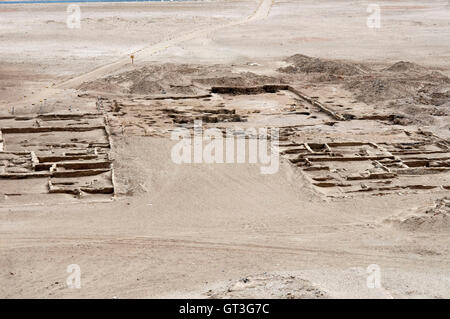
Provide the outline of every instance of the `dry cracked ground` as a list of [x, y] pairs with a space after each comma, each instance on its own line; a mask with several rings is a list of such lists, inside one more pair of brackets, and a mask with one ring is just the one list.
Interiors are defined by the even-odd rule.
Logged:
[[[0, 4], [0, 298], [157, 298], [178, 297], [223, 298], [450, 298], [450, 31], [448, 1], [379, 1], [381, 28], [368, 28], [368, 1], [302, 1], [238, 0], [234, 1], [195, 1], [160, 3], [81, 3], [81, 28], [67, 28], [67, 4]], [[244, 144], [260, 139], [259, 129], [278, 129], [278, 138], [269, 132], [269, 144], [279, 151], [279, 169], [273, 174], [261, 174], [261, 165], [248, 159], [240, 163], [175, 163], [171, 155], [176, 142], [170, 137], [181, 128], [191, 136], [199, 119], [204, 129], [213, 128], [221, 136], [236, 139], [245, 129]], [[81, 272], [81, 288], [68, 288], [68, 266], [76, 264]]]

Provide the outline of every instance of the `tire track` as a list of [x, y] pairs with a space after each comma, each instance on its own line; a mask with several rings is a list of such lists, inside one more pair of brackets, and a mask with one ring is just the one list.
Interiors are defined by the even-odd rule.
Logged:
[[[355, 251], [332, 249], [325, 249], [313, 247], [307, 248], [250, 243], [202, 241], [185, 239], [164, 238], [141, 236], [136, 237], [108, 238], [84, 237], [60, 237], [34, 238], [15, 238], [16, 240], [22, 239], [24, 243], [7, 247], [3, 247], [0, 251], [27, 249], [34, 247], [55, 247], [77, 245], [124, 245], [129, 247], [144, 246], [148, 246], [148, 248], [175, 248], [190, 249], [200, 251], [219, 251], [238, 252], [287, 255], [303, 255], [308, 254], [312, 256], [328, 256], [332, 258], [375, 258], [378, 260], [394, 260], [413, 261], [416, 263], [425, 263], [430, 262], [430, 259], [425, 260], [419, 256], [401, 256], [397, 254], [371, 253]], [[439, 264], [448, 264], [450, 260], [442, 256], [439, 256], [432, 261]], [[39, 244], [39, 240], [46, 242]], [[30, 245], [25, 242], [31, 241]]]

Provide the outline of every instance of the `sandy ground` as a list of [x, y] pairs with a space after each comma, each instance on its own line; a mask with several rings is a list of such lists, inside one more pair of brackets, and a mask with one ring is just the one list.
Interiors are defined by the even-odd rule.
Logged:
[[[116, 196], [49, 194], [39, 178], [18, 180], [0, 179], [0, 298], [156, 298], [179, 297], [220, 298], [450, 298], [449, 206], [449, 173], [444, 169], [437, 175], [417, 176], [416, 186], [441, 186], [430, 191], [397, 189], [381, 196], [370, 194], [342, 194], [331, 189], [318, 189], [312, 182], [314, 177], [283, 156], [277, 174], [261, 175], [257, 164], [174, 164], [170, 156], [173, 143], [167, 136], [174, 125], [169, 118], [182, 119], [188, 107], [215, 107], [219, 102], [248, 120], [237, 124], [257, 127], [298, 125], [299, 132], [286, 134], [295, 143], [324, 143], [357, 140], [392, 143], [406, 138], [446, 144], [449, 137], [449, 102], [450, 48], [449, 7], [447, 1], [381, 1], [381, 29], [371, 29], [366, 26], [368, 1], [240, 1], [160, 3], [81, 4], [81, 30], [66, 27], [66, 4], [0, 5], [0, 120], [6, 152], [24, 141], [4, 128], [29, 126], [31, 122], [57, 124], [38, 115], [67, 113], [94, 114], [88, 119], [63, 123], [92, 128], [104, 116], [107, 120], [110, 156], [114, 167]], [[340, 121], [313, 109], [311, 105], [286, 90], [271, 94], [229, 96], [225, 94], [194, 100], [154, 100], [162, 95], [202, 95], [213, 86], [255, 86], [270, 83], [286, 83], [339, 113], [354, 115], [354, 120]], [[38, 136], [37, 150], [51, 138], [66, 143], [74, 138], [102, 141], [106, 137], [94, 131], [86, 136], [79, 132]], [[66, 283], [67, 267], [74, 263], [81, 267], [81, 289], [69, 289]], [[368, 288], [369, 265], [380, 267], [380, 287]], [[287, 58], [296, 54], [318, 57], [318, 61], [299, 57]], [[308, 120], [297, 109], [307, 106]], [[436, 137], [418, 134], [419, 130], [435, 133]], [[377, 113], [381, 120], [363, 118]], [[135, 54], [135, 63], [131, 66], [129, 55]], [[388, 121], [389, 115], [402, 115]], [[400, 177], [395, 183], [406, 185]], [[412, 64], [394, 64], [406, 60]], [[447, 165], [449, 156], [439, 167]]]

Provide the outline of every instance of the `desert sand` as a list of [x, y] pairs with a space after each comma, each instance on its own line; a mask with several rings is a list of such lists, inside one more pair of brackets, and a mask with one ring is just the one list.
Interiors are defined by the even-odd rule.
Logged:
[[[368, 1], [258, 0], [208, 1], [80, 4], [80, 28], [67, 27], [67, 4], [0, 4], [0, 298], [450, 298], [450, 11], [449, 1], [378, 0], [381, 22], [378, 29], [368, 27]], [[274, 174], [261, 174], [259, 163], [173, 163], [171, 133], [180, 126], [192, 131], [194, 120], [202, 119], [204, 127], [223, 131], [235, 128], [279, 128], [280, 169]], [[69, 288], [67, 266], [75, 264], [81, 269], [81, 287]], [[377, 284], [367, 284], [376, 269]]]

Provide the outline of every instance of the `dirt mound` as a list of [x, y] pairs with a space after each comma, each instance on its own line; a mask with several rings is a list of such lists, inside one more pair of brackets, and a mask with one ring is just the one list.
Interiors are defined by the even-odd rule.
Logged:
[[[210, 67], [182, 64], [169, 64], [152, 65], [106, 77], [95, 81], [83, 83], [78, 89], [86, 91], [101, 91], [110, 93], [133, 94], [145, 95], [146, 94], [168, 94], [193, 95], [202, 94], [212, 86], [248, 86], [277, 83], [281, 83], [279, 79], [272, 77], [259, 75], [249, 72], [234, 74], [224, 67]], [[218, 74], [214, 77], [210, 77], [212, 74]]]
[[328, 60], [317, 58], [309, 57], [301, 54], [297, 54], [286, 59], [286, 62], [291, 63], [291, 65], [283, 68], [279, 68], [278, 71], [285, 73], [324, 73], [332, 75], [343, 76], [351, 76], [363, 74], [365, 73], [363, 69], [358, 65], [345, 62]]
[[382, 70], [384, 71], [397, 72], [412, 72], [410, 71], [423, 72], [427, 69], [423, 67], [414, 63], [413, 63], [406, 61], [400, 61], [395, 63], [389, 67], [388, 67]]
[[398, 227], [404, 230], [410, 231], [439, 232], [450, 232], [450, 197], [446, 197], [439, 200], [437, 200], [433, 207], [426, 209], [418, 214], [407, 218], [403, 220], [398, 223]]
[[245, 277], [224, 287], [208, 291], [207, 296], [211, 298], [225, 299], [232, 298], [244, 299], [249, 298], [263, 299], [267, 298], [290, 299], [301, 299], [326, 298], [327, 294], [323, 291], [313, 286], [309, 281], [290, 275], [269, 274], [265, 273], [264, 274]]
[[344, 87], [355, 94], [357, 100], [367, 103], [371, 103], [383, 101], [396, 101], [401, 104], [402, 100], [417, 104], [440, 106], [448, 101], [450, 85], [450, 79], [444, 75], [435, 71], [431, 72], [425, 71], [420, 73], [416, 67], [417, 72], [411, 73], [376, 72], [363, 76], [352, 77], [344, 83]]
[[[277, 69], [295, 79], [295, 75], [301, 73], [305, 74], [303, 80], [316, 83], [334, 82], [338, 84], [342, 84], [345, 89], [353, 93], [356, 100], [369, 104], [374, 104], [378, 107], [386, 106], [390, 102], [396, 105], [427, 105], [431, 107], [445, 105], [449, 100], [450, 80], [446, 75], [411, 62], [405, 61], [400, 61], [378, 71], [367, 65], [363, 64], [315, 58], [300, 54], [296, 54], [284, 60], [292, 65]], [[431, 110], [435, 113], [443, 113], [438, 110]]]
[[135, 70], [123, 72], [116, 75], [109, 76], [95, 81], [84, 83], [79, 87], [80, 90], [91, 91], [106, 91], [111, 93], [134, 94], [164, 94], [168, 93], [175, 94], [197, 94], [198, 90], [192, 83], [190, 77], [198, 74], [202, 71], [201, 68], [182, 64], [181, 65], [171, 64], [164, 64], [160, 65], [152, 65], [143, 67]]
[[420, 87], [420, 83], [413, 83], [403, 80], [371, 75], [366, 77], [360, 77], [353, 79], [345, 84], [345, 88], [355, 93], [357, 100], [367, 103], [371, 103], [383, 100], [390, 100], [411, 97], [417, 94], [417, 92]]

